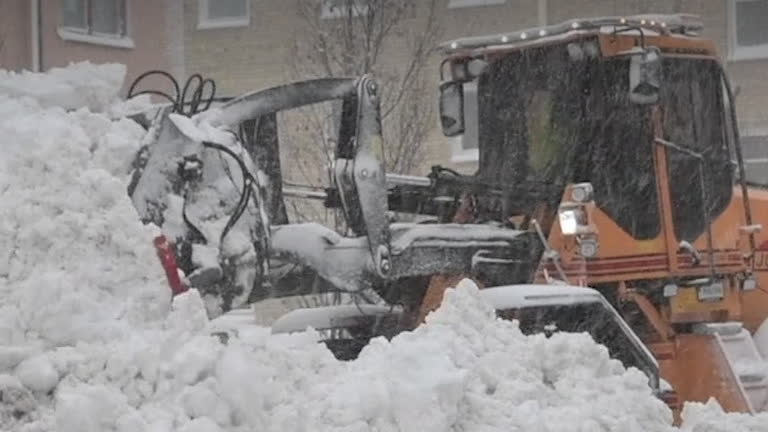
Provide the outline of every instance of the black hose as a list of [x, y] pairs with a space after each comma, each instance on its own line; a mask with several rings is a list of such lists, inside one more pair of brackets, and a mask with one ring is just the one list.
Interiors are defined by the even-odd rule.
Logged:
[[[129, 88], [127, 97], [128, 99], [141, 94], [157, 94], [162, 95], [171, 101], [175, 106], [179, 93], [179, 88], [178, 81], [168, 72], [161, 70], [150, 70], [141, 74], [134, 80]], [[134, 94], [134, 91], [138, 84], [147, 77], [154, 75], [160, 75], [168, 79], [174, 87], [175, 93], [176, 96], [172, 97], [166, 93], [154, 90], [148, 90], [140, 92]]]
[[224, 239], [234, 225], [235, 225], [247, 208], [252, 192], [253, 185], [258, 185], [257, 181], [248, 170], [242, 158], [230, 149], [223, 145], [216, 143], [204, 141], [202, 146], [215, 149], [225, 153], [232, 157], [240, 167], [243, 178], [243, 189], [241, 193], [240, 199], [233, 213], [222, 231], [220, 239], [220, 244], [222, 244]]
[[[139, 95], [146, 94], [160, 96], [169, 101], [172, 106], [172, 112], [180, 114], [190, 116], [209, 109], [213, 102], [219, 100], [229, 100], [230, 98], [221, 99], [216, 97], [216, 85], [215, 81], [209, 78], [204, 78], [199, 74], [193, 74], [186, 81], [183, 87], [180, 87], [178, 80], [169, 73], [162, 70], [151, 70], [141, 74], [134, 80], [129, 88], [127, 96], [128, 99]], [[136, 91], [139, 83], [150, 76], [160, 76], [167, 79], [171, 83], [174, 93], [170, 94], [167, 92], [155, 89], [149, 89], [140, 91]], [[206, 94], [206, 89], [210, 90]]]
[[[196, 73], [190, 76], [181, 88], [177, 79], [167, 72], [162, 70], [150, 70], [141, 74], [131, 83], [127, 95], [129, 99], [139, 95], [146, 94], [159, 96], [167, 100], [172, 105], [172, 112], [187, 116], [192, 116], [202, 111], [208, 110], [214, 101], [226, 101], [232, 98], [216, 98], [216, 82], [209, 78], [205, 78], [200, 74]], [[245, 211], [253, 193], [252, 188], [258, 183], [248, 170], [243, 160], [234, 152], [225, 146], [210, 142], [202, 142], [205, 147], [216, 149], [229, 155], [238, 163], [242, 173], [243, 189], [235, 211], [226, 224], [220, 239], [221, 242], [237, 222]], [[136, 91], [142, 81], [153, 76], [159, 76], [167, 79], [170, 83], [174, 93], [170, 94], [164, 91], [155, 89]]]

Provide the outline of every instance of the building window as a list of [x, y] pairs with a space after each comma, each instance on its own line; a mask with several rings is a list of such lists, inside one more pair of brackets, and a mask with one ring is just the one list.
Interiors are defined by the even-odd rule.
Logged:
[[63, 0], [63, 26], [68, 29], [80, 31], [87, 34], [102, 35], [122, 37], [126, 35], [126, 9], [125, 0]]
[[337, 18], [351, 16], [349, 15], [356, 16], [365, 15], [368, 11], [368, 0], [322, 0], [321, 5], [321, 18]]
[[740, 140], [745, 166], [746, 181], [750, 183], [762, 186], [768, 186], [768, 129], [761, 131], [748, 131], [744, 133]]
[[237, 27], [248, 26], [250, 23], [250, 0], [199, 0], [199, 14], [198, 29], [214, 28]]
[[739, 60], [761, 58], [768, 58], [768, 15], [768, 0], [734, 0], [729, 2], [730, 14], [730, 56], [732, 60]]
[[448, 8], [459, 8], [480, 6], [499, 5], [506, 3], [506, 0], [449, 0]]
[[127, 37], [127, 9], [126, 0], [62, 0], [62, 25], [59, 29], [59, 34], [63, 39], [82, 42], [117, 46], [127, 48], [133, 47], [133, 43]]

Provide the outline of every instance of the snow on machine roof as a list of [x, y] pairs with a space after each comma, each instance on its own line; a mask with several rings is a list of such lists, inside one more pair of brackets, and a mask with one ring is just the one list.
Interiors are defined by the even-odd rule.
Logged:
[[578, 33], [599, 33], [608, 27], [612, 32], [620, 28], [626, 35], [626, 30], [642, 29], [645, 34], [653, 33], [657, 34], [695, 36], [704, 29], [700, 16], [688, 14], [673, 14], [669, 15], [649, 14], [643, 15], [598, 17], [573, 19], [552, 25], [532, 28], [506, 33], [457, 39], [446, 42], [440, 45], [441, 50], [448, 55], [489, 48], [516, 46], [559, 40]]

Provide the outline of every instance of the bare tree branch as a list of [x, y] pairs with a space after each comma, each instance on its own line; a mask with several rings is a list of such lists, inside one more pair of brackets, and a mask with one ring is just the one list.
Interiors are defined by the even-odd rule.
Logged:
[[[389, 172], [410, 173], [421, 167], [424, 158], [426, 138], [434, 123], [434, 104], [428, 76], [430, 63], [441, 34], [437, 17], [438, 0], [293, 0], [304, 30], [295, 37], [289, 62], [291, 79], [298, 80], [326, 77], [354, 77], [371, 73], [380, 85], [385, 167]], [[337, 131], [341, 113], [341, 102], [304, 107], [281, 121], [281, 139], [286, 157], [283, 173], [287, 183], [294, 182], [306, 185], [325, 187], [331, 184]], [[290, 199], [287, 205], [293, 218], [303, 221], [323, 222], [344, 232], [344, 218], [336, 211], [330, 213], [317, 202], [305, 203]], [[330, 296], [322, 301], [337, 304], [341, 299]], [[338, 9], [328, 11], [327, 3], [334, 3]]]
[[[329, 11], [333, 17], [322, 17], [322, 0], [294, 0], [305, 30], [295, 39], [291, 62], [292, 76], [296, 79], [306, 79], [327, 76], [358, 76], [371, 73], [382, 86], [382, 116], [385, 146], [384, 156], [387, 171], [410, 173], [421, 166], [424, 156], [425, 141], [433, 122], [434, 109], [429, 97], [427, 70], [441, 34], [437, 17], [438, 0], [346, 0], [335, 2], [337, 9]], [[305, 110], [303, 136], [297, 137], [295, 158], [311, 158], [317, 161], [323, 160], [330, 164], [339, 113], [328, 107], [316, 108]], [[312, 175], [302, 175], [307, 181], [311, 180]]]

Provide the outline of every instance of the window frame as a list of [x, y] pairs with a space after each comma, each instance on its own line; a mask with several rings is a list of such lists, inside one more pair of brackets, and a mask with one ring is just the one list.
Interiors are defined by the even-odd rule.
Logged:
[[79, 42], [121, 48], [131, 49], [135, 47], [134, 43], [129, 34], [131, 34], [131, 26], [130, 13], [131, 11], [130, 0], [122, 0], [123, 18], [121, 33], [112, 33], [94, 32], [90, 10], [93, 1], [103, 1], [101, 0], [84, 0], [86, 18], [84, 27], [67, 26], [63, 20], [63, 9], [61, 10], [60, 19], [60, 23], [57, 29], [57, 34], [62, 40], [75, 42]]
[[477, 7], [484, 6], [494, 6], [506, 4], [506, 0], [449, 0], [448, 8], [452, 9], [457, 8]]
[[245, 27], [249, 27], [251, 23], [251, 0], [244, 0], [246, 9], [244, 17], [211, 18], [209, 15], [209, 0], [198, 0], [198, 19], [197, 30]]
[[[330, 0], [320, 0], [320, 15], [321, 19], [334, 19], [346, 17], [348, 14], [346, 8], [334, 11], [331, 7]], [[352, 10], [352, 16], [355, 17], [362, 16], [368, 12], [369, 5], [367, 0], [363, 0], [364, 5], [360, 6], [355, 6]]]
[[768, 41], [760, 45], [743, 47], [738, 46], [737, 37], [738, 21], [736, 4], [741, 2], [754, 1], [757, 0], [732, 0], [727, 2], [728, 12], [728, 57], [729, 61], [738, 61], [762, 59], [768, 59]]
[[[737, 176], [733, 169], [731, 139], [725, 135], [731, 133], [729, 117], [730, 104], [716, 59], [678, 59], [679, 63], [663, 62], [665, 80], [687, 82], [687, 86], [677, 88], [673, 96], [663, 91], [661, 103], [665, 111], [690, 116], [681, 121], [669, 120], [666, 115], [662, 119], [665, 139], [699, 154], [704, 157], [704, 188], [692, 177], [682, 179], [678, 176], [698, 170], [699, 164], [689, 156], [681, 158], [678, 150], [666, 148], [667, 168], [674, 233], [677, 239], [692, 242], [706, 233], [708, 228], [729, 206], [733, 199], [733, 189], [737, 184]], [[723, 114], [708, 121], [696, 115], [697, 109], [708, 106]], [[690, 138], [689, 143], [674, 134], [679, 133]], [[692, 215], [701, 215], [701, 226]], [[688, 167], [697, 167], [686, 171], [686, 163], [680, 160], [687, 160]], [[714, 129], [707, 131], [710, 127], [714, 128], [713, 123], [719, 128], [719, 133]], [[720, 147], [710, 144], [716, 144], [721, 138]], [[671, 72], [666, 68], [680, 68]], [[696, 95], [702, 99], [695, 102]], [[690, 124], [690, 129], [684, 128], [686, 124]], [[691, 111], [684, 111], [689, 106]]]

